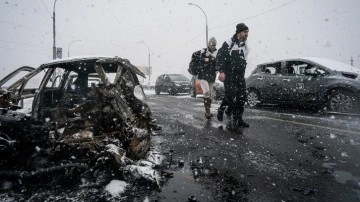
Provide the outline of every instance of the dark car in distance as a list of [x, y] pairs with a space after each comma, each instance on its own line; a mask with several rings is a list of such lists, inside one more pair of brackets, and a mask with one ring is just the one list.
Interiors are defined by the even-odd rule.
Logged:
[[161, 92], [169, 93], [170, 95], [174, 95], [178, 93], [189, 93], [190, 87], [190, 80], [185, 76], [181, 74], [163, 74], [159, 76], [158, 77], [155, 83], [155, 92], [158, 96]]
[[328, 112], [339, 113], [343, 113], [360, 114], [360, 68], [354, 67], [338, 61], [322, 58], [308, 57], [310, 58], [304, 58], [288, 59], [272, 62], [257, 65], [256, 68], [247, 79], [247, 100], [250, 107], [256, 107], [262, 104], [280, 104], [309, 105], [314, 106], [319, 109], [323, 109]]

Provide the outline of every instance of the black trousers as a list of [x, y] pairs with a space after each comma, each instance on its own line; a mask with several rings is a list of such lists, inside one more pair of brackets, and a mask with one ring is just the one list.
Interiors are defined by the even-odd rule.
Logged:
[[246, 101], [246, 86], [245, 79], [243, 78], [239, 78], [228, 76], [224, 82], [225, 94], [225, 96], [220, 106], [220, 110], [224, 111], [227, 106], [227, 114], [229, 114], [233, 115], [234, 120], [240, 120], [242, 119], [242, 115], [244, 111], [244, 105]]

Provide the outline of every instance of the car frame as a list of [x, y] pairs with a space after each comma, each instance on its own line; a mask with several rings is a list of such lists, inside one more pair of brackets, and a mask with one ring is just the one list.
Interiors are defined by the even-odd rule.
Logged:
[[337, 61], [324, 58], [308, 57], [297, 58], [281, 60], [257, 65], [257, 66], [246, 80], [247, 88], [247, 101], [250, 107], [256, 107], [262, 104], [291, 104], [312, 106], [329, 112], [338, 113], [349, 113], [360, 114], [360, 69]]
[[[146, 78], [145, 76], [138, 68], [131, 64], [128, 60], [117, 57], [107, 56], [84, 56], [82, 57], [76, 57], [54, 60], [43, 64], [39, 67], [35, 69], [26, 69], [31, 72], [7, 87], [6, 90], [12, 92], [11, 97], [11, 102], [16, 105], [23, 102], [24, 99], [33, 98], [31, 110], [31, 116], [34, 120], [45, 121], [47, 122], [53, 119], [53, 112], [62, 107], [69, 108], [69, 106], [62, 106], [70, 104], [68, 102], [80, 102], [87, 98], [92, 85], [98, 85], [100, 81], [102, 85], [120, 85], [121, 79], [127, 79], [131, 84], [126, 83], [133, 91], [135, 90], [144, 96], [143, 90], [136, 75]], [[75, 72], [79, 75], [86, 75], [86, 79], [81, 88], [72, 89], [71, 87], [77, 81], [74, 81], [75, 78], [79, 79], [77, 75], [71, 74]], [[35, 78], [40, 73], [42, 73], [39, 84], [35, 87], [29, 87], [29, 81]], [[133, 115], [124, 106], [122, 115], [129, 117]], [[112, 73], [114, 78], [112, 82], [109, 81], [107, 73]], [[72, 103], [72, 105], [77, 105], [80, 103]]]

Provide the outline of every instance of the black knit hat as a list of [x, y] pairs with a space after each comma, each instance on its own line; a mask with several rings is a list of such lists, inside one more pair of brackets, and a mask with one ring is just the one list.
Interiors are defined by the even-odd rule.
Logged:
[[248, 30], [250, 29], [243, 23], [240, 23], [236, 25], [236, 34], [237, 34], [243, 31]]

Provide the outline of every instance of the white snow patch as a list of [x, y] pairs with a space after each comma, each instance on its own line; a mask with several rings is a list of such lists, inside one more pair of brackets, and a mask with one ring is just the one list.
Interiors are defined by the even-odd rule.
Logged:
[[57, 130], [58, 133], [63, 134], [63, 133], [65, 129], [65, 127], [63, 128], [61, 128]]
[[144, 202], [150, 202], [149, 198], [146, 196], [144, 200]]
[[106, 184], [105, 190], [109, 192], [113, 197], [120, 196], [123, 192], [124, 194], [127, 184], [127, 183], [123, 181], [117, 180], [112, 180], [107, 186]]
[[342, 152], [341, 155], [343, 157], [349, 157], [347, 153], [348, 152]]
[[330, 139], [335, 139], [337, 136], [333, 134], [330, 134]]
[[110, 144], [106, 145], [106, 148], [109, 153], [114, 154], [120, 155], [119, 151], [120, 149], [120, 148], [113, 144]]
[[129, 165], [125, 167], [124, 171], [124, 175], [127, 179], [127, 177], [132, 177], [136, 179], [140, 179], [142, 178], [147, 180], [153, 183], [156, 183], [160, 188], [159, 179], [160, 177], [157, 171], [153, 170], [151, 167], [147, 166]]

